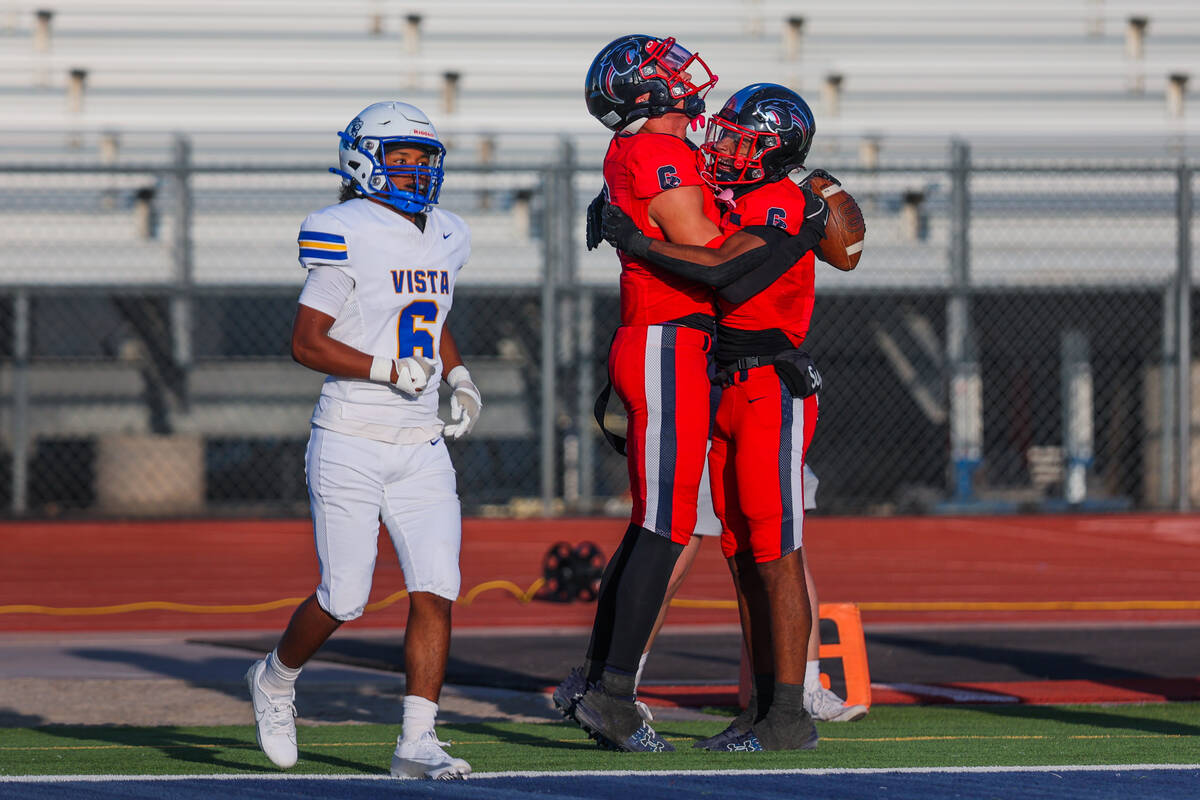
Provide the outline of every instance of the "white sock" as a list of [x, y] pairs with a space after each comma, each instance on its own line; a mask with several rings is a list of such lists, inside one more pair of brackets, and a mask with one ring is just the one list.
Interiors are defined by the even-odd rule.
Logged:
[[412, 742], [433, 731], [439, 706], [435, 703], [419, 696], [409, 694], [404, 697], [403, 704], [402, 739], [406, 742]]
[[270, 694], [288, 694], [294, 690], [294, 685], [303, 668], [289, 668], [280, 661], [276, 649], [267, 655], [261, 683], [264, 689]]
[[635, 675], [635, 688], [640, 685], [643, 672], [648, 659], [649, 654], [648, 650], [641, 655], [638, 668]]
[[805, 690], [810, 692], [815, 690], [821, 688], [820, 677], [820, 664], [819, 660], [811, 660], [806, 662], [804, 682]]

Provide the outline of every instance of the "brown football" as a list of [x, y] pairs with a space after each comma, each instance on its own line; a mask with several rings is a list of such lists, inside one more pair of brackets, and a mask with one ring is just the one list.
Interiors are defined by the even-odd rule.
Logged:
[[817, 193], [824, 197], [830, 208], [825, 231], [825, 237], [818, 243], [817, 254], [821, 260], [841, 270], [849, 271], [855, 268], [861, 256], [865, 235], [866, 226], [860, 207], [850, 194], [840, 185], [822, 176], [814, 175], [809, 180], [810, 187]]

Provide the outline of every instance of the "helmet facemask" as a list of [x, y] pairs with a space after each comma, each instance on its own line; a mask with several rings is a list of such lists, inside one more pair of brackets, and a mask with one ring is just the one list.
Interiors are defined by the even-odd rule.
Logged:
[[[339, 133], [343, 150], [354, 151], [350, 157], [342, 160], [355, 170], [352, 176], [339, 171], [343, 178], [349, 180], [361, 195], [378, 200], [408, 214], [425, 212], [437, 203], [444, 175], [442, 165], [445, 149], [440, 143], [433, 143], [428, 139], [405, 136], [388, 137], [352, 136], [344, 131]], [[387, 165], [386, 153], [393, 147], [418, 148], [429, 155], [429, 164]]]
[[[701, 57], [678, 45], [672, 36], [660, 41], [646, 43], [646, 57], [639, 67], [639, 76], [648, 81], [656, 78], [664, 83], [667, 97], [652, 97], [652, 104], [657, 105], [664, 102], [672, 110], [677, 103], [684, 101], [683, 113], [693, 118], [703, 113], [705, 96], [718, 80]], [[698, 75], [692, 71], [704, 71]], [[698, 83], [696, 77], [704, 78]]]
[[728, 186], [758, 183], [775, 176], [769, 176], [763, 161], [771, 152], [780, 148], [781, 142], [779, 135], [754, 130], [740, 126], [729, 120], [718, 116], [710, 119], [705, 142], [700, 148], [703, 158], [702, 175], [716, 185]]

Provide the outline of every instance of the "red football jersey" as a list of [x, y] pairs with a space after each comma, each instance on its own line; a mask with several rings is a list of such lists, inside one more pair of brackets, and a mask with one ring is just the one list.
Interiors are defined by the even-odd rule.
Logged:
[[[720, 301], [720, 321], [723, 326], [749, 331], [781, 329], [796, 347], [802, 343], [808, 331], [814, 302], [815, 255], [810, 251], [769, 287], [740, 305]], [[790, 179], [782, 179], [755, 189], [739, 198], [734, 207], [725, 214], [721, 222], [721, 232], [729, 234], [748, 226], [769, 225], [785, 229], [791, 234], [797, 233], [802, 225], [805, 200], [802, 190]]]
[[[639, 228], [652, 238], [665, 239], [662, 230], [650, 222], [648, 207], [655, 196], [671, 189], [688, 186], [704, 187], [704, 214], [716, 224], [720, 216], [713, 196], [699, 174], [696, 153], [686, 141], [673, 135], [641, 132], [636, 134], [618, 134], [612, 139], [604, 160], [603, 174], [608, 199], [632, 218]], [[621, 325], [654, 325], [698, 313], [715, 316], [713, 293], [709, 288], [673, 275], [641, 259], [619, 252], [622, 269], [620, 280]]]

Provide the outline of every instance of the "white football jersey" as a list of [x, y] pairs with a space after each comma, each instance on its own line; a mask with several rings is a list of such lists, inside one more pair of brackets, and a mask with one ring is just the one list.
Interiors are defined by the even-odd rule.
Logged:
[[419, 354], [436, 361], [435, 372], [420, 397], [411, 398], [389, 384], [329, 376], [324, 383], [312, 419], [313, 425], [384, 441], [411, 442], [438, 435], [442, 424], [437, 417], [439, 386], [443, 370], [440, 355], [441, 335], [445, 319], [451, 308], [456, 277], [470, 255], [470, 231], [461, 218], [436, 207], [427, 213], [424, 231], [389, 208], [359, 197], [318, 211], [306, 217], [299, 235], [299, 260], [304, 268], [335, 267], [354, 280], [354, 289], [338, 311], [329, 333], [331, 337], [369, 355], [396, 358]]

